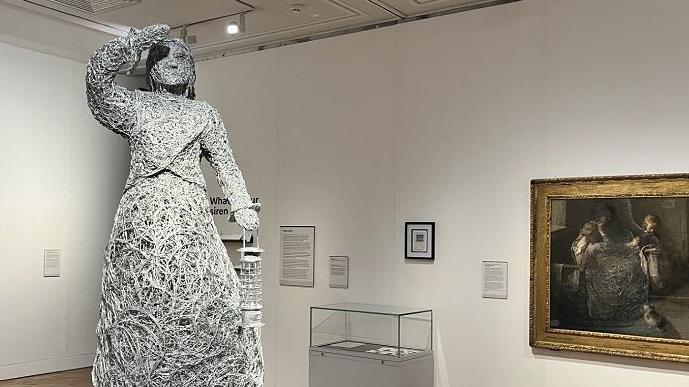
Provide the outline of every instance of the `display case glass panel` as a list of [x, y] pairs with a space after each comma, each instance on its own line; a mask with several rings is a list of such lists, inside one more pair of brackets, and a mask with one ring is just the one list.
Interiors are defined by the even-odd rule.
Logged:
[[426, 353], [432, 350], [432, 310], [428, 309], [353, 303], [342, 303], [311, 307], [311, 346], [315, 347], [386, 356], [403, 357]]

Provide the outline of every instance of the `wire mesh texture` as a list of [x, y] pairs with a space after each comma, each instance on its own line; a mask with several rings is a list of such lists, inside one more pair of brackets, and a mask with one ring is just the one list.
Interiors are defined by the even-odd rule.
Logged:
[[[258, 227], [257, 204], [252, 203], [240, 171], [235, 162], [220, 114], [207, 103], [193, 100], [194, 67], [189, 48], [180, 40], [167, 38], [169, 27], [162, 25], [153, 25], [108, 42], [94, 53], [89, 63], [86, 76], [88, 104], [95, 118], [105, 126], [129, 140], [131, 156], [130, 173], [116, 214], [110, 240], [105, 249], [97, 349], [92, 376], [94, 387], [227, 386], [262, 387], [264, 370], [259, 328], [241, 326], [242, 313], [239, 281], [212, 219], [204, 180], [199, 164], [202, 156], [206, 157], [215, 171], [220, 186], [230, 203], [233, 218], [246, 230]], [[149, 48], [157, 50], [157, 61], [149, 70], [150, 91], [130, 91], [116, 84], [114, 80], [120, 67], [137, 62], [142, 51]]]

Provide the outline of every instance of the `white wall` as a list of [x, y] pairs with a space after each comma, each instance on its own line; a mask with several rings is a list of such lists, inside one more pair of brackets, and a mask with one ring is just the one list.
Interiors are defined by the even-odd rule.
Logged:
[[[389, 44], [393, 37], [394, 30], [385, 29], [376, 32], [320, 41], [310, 44], [289, 46], [279, 51], [279, 102], [277, 183], [278, 191], [278, 225], [316, 225], [315, 288], [281, 287], [278, 292], [277, 351], [274, 371], [280, 386], [308, 386], [308, 376], [305, 367], [309, 360], [303, 344], [309, 341], [309, 311], [305, 306], [352, 300], [363, 302], [390, 304], [394, 298], [394, 278], [390, 269], [393, 262], [393, 251], [391, 243], [393, 177], [391, 173], [393, 163], [391, 97], [393, 85], [390, 70], [393, 66], [392, 48]], [[350, 290], [328, 288], [328, 255], [346, 255], [350, 257]]]
[[[265, 331], [268, 375], [266, 386], [297, 387], [307, 386], [308, 306], [325, 302], [354, 301], [431, 306], [435, 311], [436, 386], [606, 386], [611, 384], [685, 386], [689, 374], [682, 365], [582, 354], [535, 351], [528, 347], [529, 179], [539, 177], [685, 171], [686, 108], [689, 104], [689, 46], [685, 45], [687, 1], [654, 2], [618, 0], [529, 0], [521, 2], [198, 64], [199, 75], [211, 89], [198, 88], [201, 98], [212, 92], [212, 103], [221, 105], [226, 120], [236, 119], [267, 142], [259, 150], [234, 141], [238, 153], [262, 156], [277, 163], [264, 171], [276, 175], [275, 194], [251, 192], [272, 199], [276, 218], [262, 221], [272, 225], [271, 257], [267, 261], [268, 324]], [[278, 287], [276, 231], [280, 224], [316, 224], [316, 289]], [[433, 265], [403, 262], [403, 222], [411, 220], [437, 221], [437, 258]], [[480, 298], [480, 260], [503, 259], [510, 261], [510, 299], [490, 300]], [[350, 290], [327, 289], [327, 255], [349, 254], [353, 263]], [[249, 93], [248, 100], [231, 104], [220, 90], [233, 90], [230, 100], [237, 101], [236, 93]], [[258, 75], [264, 76], [259, 96], [254, 86]], [[253, 162], [238, 156], [243, 169]]]
[[[97, 320], [102, 256], [127, 171], [127, 149], [124, 141], [106, 131], [91, 118], [86, 105], [84, 81], [85, 65], [0, 43], [0, 81], [3, 91], [0, 95], [0, 182], [0, 313], [0, 380], [17, 376], [85, 366], [92, 364], [95, 348], [95, 325]], [[63, 249], [62, 277], [58, 278], [43, 278], [43, 251], [46, 247]]]
[[[529, 183], [531, 178], [542, 175], [543, 168], [542, 25], [539, 3], [528, 2], [441, 18], [430, 22], [404, 24], [399, 30], [397, 55], [395, 163], [395, 200], [396, 258], [404, 255], [403, 223], [407, 220], [436, 220], [436, 259], [433, 265], [410, 264], [398, 259], [393, 269], [398, 277], [397, 300], [402, 305], [429, 305], [434, 309], [436, 354], [436, 385], [444, 386], [555, 386], [555, 380], [540, 380], [542, 366], [535, 362], [528, 347]], [[508, 301], [481, 299], [481, 260], [505, 260], [510, 262], [510, 292]]]
[[[199, 98], [209, 101], [222, 114], [236, 161], [243, 173], [250, 194], [254, 197], [259, 197], [262, 207], [260, 214], [261, 227], [260, 236], [260, 246], [267, 250], [263, 257], [266, 263], [275, 261], [277, 255], [275, 247], [274, 234], [270, 231], [275, 228], [276, 206], [276, 149], [277, 95], [276, 91], [277, 73], [277, 58], [274, 51], [266, 51], [250, 56], [240, 56], [197, 64], [197, 78], [196, 89], [201, 91]], [[277, 266], [268, 263], [264, 268], [264, 319], [270, 323], [276, 321], [277, 287], [267, 285], [277, 281]], [[275, 364], [275, 329], [265, 329], [263, 333], [264, 359], [267, 364]], [[214, 175], [208, 164], [203, 164], [209, 194], [213, 196], [223, 196]], [[266, 385], [275, 385], [274, 373], [269, 371], [266, 375]], [[239, 254], [231, 250], [229, 252], [235, 262]], [[230, 249], [236, 249], [239, 245], [225, 244]], [[217, 223], [218, 227], [223, 227], [228, 224]]]
[[[197, 64], [199, 98], [207, 100], [223, 113], [237, 161], [245, 175], [250, 193], [261, 198], [262, 246], [268, 250], [264, 260], [265, 307], [264, 350], [267, 365], [266, 386], [307, 386], [308, 382], [306, 344], [309, 339], [308, 305], [352, 299], [368, 302], [391, 303], [394, 297], [393, 274], [389, 269], [393, 265], [392, 232], [392, 166], [393, 158], [391, 102], [392, 79], [389, 72], [392, 65], [392, 30], [386, 29], [375, 33], [328, 40]], [[316, 225], [316, 289], [278, 287], [278, 225]], [[329, 289], [327, 282], [328, 255], [350, 255], [351, 273], [350, 290]], [[208, 169], [206, 175], [211, 195], [219, 192]], [[355, 53], [344, 59], [340, 55], [344, 52]]]

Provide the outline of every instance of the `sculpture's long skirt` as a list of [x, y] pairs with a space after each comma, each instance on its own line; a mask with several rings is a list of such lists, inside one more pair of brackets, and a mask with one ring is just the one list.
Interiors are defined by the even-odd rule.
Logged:
[[105, 253], [97, 350], [92, 377], [96, 387], [159, 387], [228, 386], [257, 387], [262, 385], [263, 369], [259, 333], [256, 329], [239, 330], [238, 324], [240, 320], [238, 280], [212, 220], [205, 190], [168, 173], [141, 180], [124, 194], [120, 202], [110, 240]]

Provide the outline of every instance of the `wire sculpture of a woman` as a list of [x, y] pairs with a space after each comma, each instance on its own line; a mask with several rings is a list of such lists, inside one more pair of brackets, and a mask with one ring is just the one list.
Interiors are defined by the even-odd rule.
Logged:
[[[263, 366], [259, 328], [241, 328], [238, 280], [213, 222], [199, 160], [204, 155], [214, 169], [220, 186], [231, 204], [232, 216], [247, 231], [258, 227], [257, 204], [252, 204], [241, 173], [234, 160], [220, 114], [207, 103], [194, 100], [195, 69], [190, 49], [182, 40], [168, 38], [169, 26], [153, 25], [107, 43], [95, 52], [89, 63], [86, 78], [88, 104], [94, 116], [100, 123], [129, 140], [131, 157], [130, 172], [116, 215], [110, 239], [105, 251], [99, 323], [97, 327], [98, 343], [92, 376], [95, 387], [162, 387], [219, 386], [260, 387], [263, 383]], [[132, 91], [115, 84], [115, 75], [125, 63], [136, 63], [142, 51], [148, 49], [147, 74], [150, 91]]]

